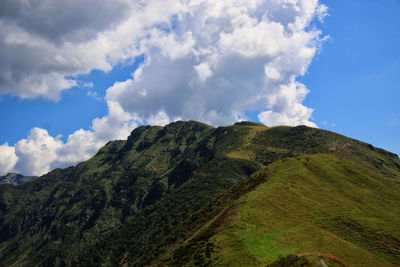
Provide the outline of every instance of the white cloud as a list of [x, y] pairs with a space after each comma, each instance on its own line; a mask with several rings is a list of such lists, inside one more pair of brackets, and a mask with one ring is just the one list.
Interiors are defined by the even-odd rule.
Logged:
[[[57, 156], [56, 150], [62, 147], [63, 143], [60, 139], [51, 137], [48, 133], [46, 129], [34, 128], [30, 132], [28, 138], [20, 140], [15, 146], [16, 156], [18, 157], [18, 161], [15, 167], [18, 171], [24, 174], [34, 174], [35, 175], [46, 173], [50, 170], [50, 165]], [[31, 173], [33, 169], [33, 173]]]
[[275, 0], [258, 1], [192, 1], [178, 12], [173, 22], [162, 27], [151, 28], [146, 39], [141, 40], [142, 50], [146, 55], [146, 63], [142, 65], [139, 72], [134, 74], [134, 78], [116, 84], [107, 91], [106, 100], [118, 102], [125, 111], [135, 113], [142, 119], [148, 121], [162, 111], [169, 118], [196, 119], [216, 125], [229, 124], [235, 121], [238, 117], [243, 118], [245, 110], [254, 109], [264, 110], [259, 117], [270, 125], [283, 124], [295, 125], [299, 124], [316, 125], [310, 121], [312, 110], [301, 104], [308, 91], [305, 86], [295, 81], [296, 77], [304, 75], [321, 42], [320, 31], [310, 26], [311, 20], [318, 17], [323, 17], [326, 12], [324, 7], [314, 0], [285, 1]]
[[273, 80], [277, 80], [281, 79], [281, 75], [280, 75], [279, 71], [272, 66], [265, 65], [264, 68], [265, 66], [265, 73], [267, 77], [268, 78]]
[[18, 158], [15, 154], [15, 148], [5, 143], [6, 144], [0, 145], [0, 175], [3, 175], [9, 172], [13, 171], [13, 169], [18, 159]]
[[195, 66], [194, 67], [198, 74], [200, 82], [204, 82], [206, 79], [212, 75], [212, 71], [209, 66], [208, 63], [204, 62], [200, 64]]
[[0, 12], [0, 60], [2, 64], [0, 71], [0, 94], [10, 94], [25, 98], [35, 98], [39, 96], [54, 100], [58, 100], [62, 91], [77, 85], [76, 81], [70, 78], [78, 74], [88, 73], [93, 69], [108, 71], [117, 63], [141, 54], [137, 49], [138, 39], [147, 33], [143, 30], [148, 26], [168, 21], [171, 14], [180, 8], [179, 1], [153, 1], [150, 6], [143, 1], [116, 0], [111, 2], [107, 0], [60, 1], [14, 0], [3, 3]]
[[163, 126], [171, 122], [171, 121], [167, 114], [163, 111], [160, 111], [155, 115], [150, 116], [150, 117], [147, 122], [148, 124], [153, 125]]
[[82, 88], [91, 88], [95, 85], [91, 82], [86, 82], [78, 80], [77, 82], [76, 80], [77, 84], [78, 85]]
[[313, 127], [317, 127], [315, 123], [309, 121], [313, 109], [305, 107], [301, 103], [308, 92], [307, 88], [302, 84], [293, 80], [288, 84], [280, 85], [280, 89], [268, 96], [267, 106], [270, 110], [262, 112], [258, 115], [259, 120], [265, 124], [270, 126], [283, 125], [288, 125], [292, 126], [299, 125], [305, 125]]
[[70, 166], [87, 159], [94, 155], [105, 143], [111, 140], [122, 139], [126, 139], [130, 132], [141, 122], [133, 116], [123, 111], [117, 103], [109, 102], [108, 104], [109, 114], [102, 118], [97, 118], [93, 120], [91, 130], [86, 130], [80, 129], [70, 135], [65, 143], [61, 140], [59, 136], [55, 137], [50, 136], [47, 130], [39, 128], [33, 128], [30, 132], [27, 138], [23, 139], [16, 143], [14, 147], [5, 144], [0, 146], [0, 174], [15, 171], [27, 175], [41, 175], [55, 168]]
[[98, 101], [104, 100], [103, 99], [103, 98], [99, 96], [99, 94], [95, 91], [88, 91], [87, 94], [89, 96]]
[[141, 122], [139, 118], [131, 114], [126, 112], [122, 109], [118, 103], [110, 101], [108, 101], [108, 115], [102, 118], [97, 118], [93, 120], [91, 127], [95, 134], [97, 140], [104, 142], [111, 140], [120, 139], [125, 139], [136, 126]]
[[[89, 157], [109, 139], [125, 138], [138, 121], [162, 125], [177, 119], [194, 119], [217, 125], [225, 125], [246, 117], [245, 110], [260, 110], [259, 120], [268, 125], [286, 124], [291, 125], [303, 124], [317, 126], [311, 120], [312, 109], [303, 105], [303, 101], [309, 90], [295, 79], [305, 74], [322, 41], [321, 33], [312, 23], [312, 19], [323, 19], [328, 9], [317, 0], [227, 0], [223, 1], [205, 0], [142, 0], [134, 1], [122, 0], [110, 2], [106, 0], [62, 1], [15, 0], [0, 16], [0, 94], [12, 94], [24, 98], [44, 97], [57, 100], [62, 92], [74, 85], [85, 86], [82, 82], [73, 78], [78, 74], [88, 73], [94, 69], [107, 71], [120, 62], [132, 62], [140, 54], [146, 59], [129, 79], [116, 83], [108, 89], [105, 98], [109, 108], [109, 115], [94, 119], [90, 130], [79, 130], [70, 135], [66, 143], [49, 135], [45, 130], [34, 128], [28, 138], [16, 143], [15, 152], [19, 159], [15, 168], [27, 172], [41, 173], [55, 167], [72, 164]], [[97, 98], [93, 87], [88, 94]], [[100, 12], [92, 12], [94, 4]], [[48, 21], [42, 22], [42, 17], [48, 17]]]

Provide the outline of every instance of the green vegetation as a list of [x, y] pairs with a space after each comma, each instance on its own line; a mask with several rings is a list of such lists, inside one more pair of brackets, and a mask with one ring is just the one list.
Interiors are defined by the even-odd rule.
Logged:
[[259, 123], [241, 122], [232, 126], [215, 128], [199, 122], [174, 122], [164, 127], [141, 126], [133, 131], [127, 141], [113, 141], [104, 146], [93, 158], [74, 167], [55, 170], [31, 182], [18, 186], [0, 185], [0, 266], [11, 266], [107, 266], [184, 265], [261, 266], [296, 262], [302, 266], [317, 266], [322, 261], [330, 266], [389, 266], [400, 262], [400, 233], [398, 228], [400, 215], [400, 162], [397, 155], [334, 133], [304, 126], [269, 128]]
[[273, 263], [267, 265], [267, 267], [301, 267], [316, 266], [318, 265], [313, 265], [307, 258], [303, 257], [297, 257], [299, 256], [289, 254], [289, 255], [280, 258], [276, 261]]
[[397, 179], [391, 179], [370, 171], [350, 162], [339, 159], [336, 155], [318, 154], [285, 160], [277, 163], [278, 167], [268, 181], [240, 198], [232, 205], [233, 213], [229, 220], [224, 221], [210, 240], [220, 249], [217, 253], [222, 265], [227, 262], [232, 266], [237, 258], [243, 261], [257, 260], [261, 266], [287, 254], [318, 253], [328, 253], [336, 256], [353, 266], [389, 266], [400, 261], [400, 233], [398, 225], [400, 214], [400, 185]]

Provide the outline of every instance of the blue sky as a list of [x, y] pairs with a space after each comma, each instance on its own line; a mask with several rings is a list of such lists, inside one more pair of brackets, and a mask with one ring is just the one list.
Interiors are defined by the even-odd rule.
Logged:
[[[306, 76], [302, 80], [311, 91], [304, 103], [308, 106], [315, 108], [313, 115], [319, 126], [372, 144], [400, 154], [400, 50], [400, 1], [389, 1], [368, 0], [366, 1], [324, 1], [330, 8], [329, 12], [330, 16], [325, 19], [325, 23], [320, 26], [323, 32], [331, 36], [330, 40], [324, 43], [322, 51], [313, 61]], [[335, 127], [324, 125], [322, 121], [335, 124]]]
[[[91, 83], [94, 85], [90, 88], [78, 86], [74, 87], [63, 93], [60, 101], [52, 101], [42, 97], [33, 99], [20, 99], [19, 97], [7, 95], [3, 96], [0, 106], [0, 114], [8, 114], [0, 117], [0, 124], [4, 130], [0, 132], [0, 143], [8, 142], [11, 145], [26, 137], [28, 133], [32, 128], [37, 127], [47, 129], [50, 135], [54, 136], [61, 135], [61, 140], [66, 141], [67, 137], [78, 129], [82, 128], [87, 130], [94, 118], [105, 116], [107, 113], [107, 106], [104, 100], [106, 89], [110, 87], [117, 81], [123, 81], [130, 77], [132, 72], [136, 69], [138, 65], [142, 60], [139, 59], [135, 64], [129, 63], [120, 64], [114, 67], [111, 71], [107, 72], [99, 70], [93, 70], [89, 74], [79, 75], [78, 79], [84, 83]], [[92, 95], [88, 92], [96, 93], [96, 95]]]
[[[249, 21], [238, 26], [211, 2], [205, 1], [203, 8], [208, 8], [235, 27], [233, 31], [220, 36], [217, 46], [212, 39], [216, 34], [204, 37], [193, 25], [199, 20], [192, 18], [204, 16], [200, 8], [193, 8], [190, 19], [182, 7], [171, 0], [170, 10], [163, 10], [163, 4], [135, 11], [123, 1], [114, 4], [119, 8], [110, 8], [106, 1], [99, 3], [101, 14], [97, 18], [90, 9], [77, 6], [62, 6], [66, 14], [62, 20], [49, 11], [50, 25], [42, 25], [39, 19], [42, 11], [16, 4], [0, 14], [0, 18], [6, 27], [0, 34], [2, 50], [0, 57], [6, 66], [0, 74], [0, 127], [0, 172], [17, 171], [27, 174], [41, 174], [55, 167], [64, 167], [88, 158], [108, 140], [125, 138], [134, 127], [143, 123], [164, 124], [177, 119], [195, 119], [218, 125], [226, 125], [240, 119], [260, 121], [268, 125], [294, 125], [305, 124], [331, 130], [400, 154], [400, 110], [398, 102], [400, 98], [400, 1], [392, 0], [309, 1], [299, 0], [300, 9], [291, 9], [275, 0], [268, 6], [261, 5], [253, 9], [240, 7]], [[281, 29], [289, 29], [296, 16], [313, 17], [309, 22], [299, 21], [290, 38], [279, 34]], [[40, 43], [44, 50], [24, 44], [12, 45], [5, 40], [21, 40]], [[80, 7], [88, 18], [81, 21], [69, 13]], [[216, 20], [213, 29], [219, 34], [226, 29]], [[236, 12], [238, 7], [226, 1], [224, 9]], [[271, 17], [262, 25], [264, 8]], [[66, 30], [61, 30], [69, 20], [77, 22]], [[25, 59], [7, 53], [27, 53]], [[258, 18], [260, 22], [256, 25], [248, 18]], [[254, 32], [247, 39], [239, 34]], [[124, 23], [134, 29], [128, 34]], [[140, 17], [142, 25], [137, 26], [136, 17]], [[148, 17], [160, 17], [153, 21], [147, 22]], [[203, 54], [204, 46], [211, 50]], [[128, 36], [135, 36], [130, 43]], [[260, 45], [259, 39], [267, 41]], [[69, 43], [76, 44], [72, 49]]]

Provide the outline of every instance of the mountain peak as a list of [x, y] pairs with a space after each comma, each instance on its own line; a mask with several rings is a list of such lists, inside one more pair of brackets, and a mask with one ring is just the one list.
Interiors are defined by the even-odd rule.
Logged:
[[267, 127], [267, 126], [261, 123], [254, 122], [248, 121], [239, 121], [241, 122], [237, 122], [233, 125], [240, 126], [256, 126]]

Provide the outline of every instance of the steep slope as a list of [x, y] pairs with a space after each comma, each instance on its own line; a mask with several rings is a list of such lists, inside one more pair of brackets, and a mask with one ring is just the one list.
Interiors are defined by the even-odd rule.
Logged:
[[[198, 237], [213, 224], [217, 215], [230, 207], [234, 200], [253, 190], [255, 185], [262, 184], [264, 179], [254, 179], [256, 173], [269, 171], [279, 160], [309, 154], [326, 153], [358, 168], [395, 181], [400, 180], [400, 162], [396, 155], [361, 142], [333, 133], [303, 126], [295, 127], [269, 127], [259, 124], [247, 122], [238, 123], [232, 126], [215, 128], [198, 122], [191, 121], [173, 123], [163, 127], [142, 126], [134, 130], [127, 141], [114, 141], [109, 143], [91, 159], [74, 167], [54, 170], [32, 182], [20, 186], [0, 185], [0, 265], [13, 266], [30, 266], [34, 265], [51, 266], [77, 265], [88, 266], [129, 264], [140, 266], [157, 263], [161, 258], [170, 263], [180, 259], [176, 255], [190, 240], [202, 248], [206, 244], [207, 255], [225, 255], [214, 243]], [[266, 260], [256, 258], [255, 262], [265, 262], [275, 259], [271, 257]], [[363, 226], [364, 224], [351, 217], [354, 221]], [[397, 199], [393, 197], [393, 203], [398, 205]]]
[[386, 177], [352, 162], [341, 159], [335, 155], [323, 154], [306, 155], [277, 162], [257, 172], [226, 195], [225, 203], [229, 203], [206, 227], [173, 253], [162, 265], [180, 265], [184, 263], [190, 265], [208, 264], [223, 266], [264, 266], [285, 255], [290, 254], [318, 256], [326, 261], [333, 258], [338, 265], [365, 266], [394, 266], [400, 262], [400, 180]]

